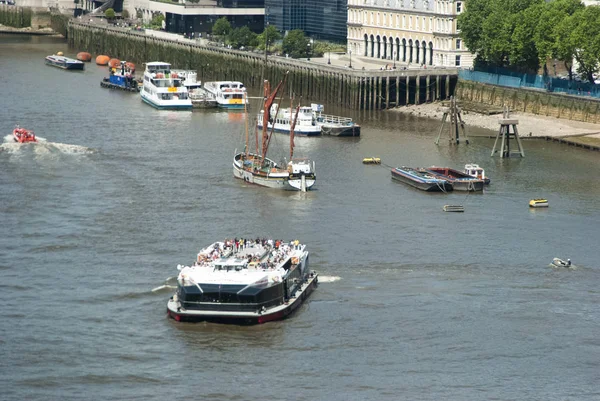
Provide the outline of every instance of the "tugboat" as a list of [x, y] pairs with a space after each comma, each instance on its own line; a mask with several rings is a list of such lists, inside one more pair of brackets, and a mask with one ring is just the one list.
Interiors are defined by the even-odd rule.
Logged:
[[16, 126], [14, 130], [13, 131], [13, 137], [15, 141], [15, 142], [22, 143], [29, 143], [33, 142], [33, 143], [37, 142], [37, 140], [35, 135], [33, 131], [30, 131], [26, 129]]
[[270, 239], [239, 239], [235, 238], [213, 243], [199, 252], [193, 265], [189, 266], [178, 265], [177, 292], [168, 300], [166, 314], [177, 321], [209, 321], [223, 323], [246, 324], [259, 324], [286, 318], [300, 306], [318, 285], [318, 273], [309, 270], [309, 254], [305, 246], [297, 241], [286, 242]]
[[110, 70], [110, 75], [108, 78], [104, 78], [100, 85], [104, 88], [125, 90], [131, 92], [139, 92], [139, 88], [138, 83], [133, 75], [134, 71], [129, 67], [125, 61], [120, 61], [120, 69], [112, 68]]

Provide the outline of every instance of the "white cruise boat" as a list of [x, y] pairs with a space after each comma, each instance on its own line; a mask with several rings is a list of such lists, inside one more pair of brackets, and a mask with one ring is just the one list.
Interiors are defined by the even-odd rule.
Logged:
[[210, 93], [215, 96], [219, 107], [231, 109], [243, 109], [247, 103], [246, 89], [242, 83], [237, 81], [214, 81], [210, 82], [205, 82], [203, 88]]
[[192, 110], [192, 103], [187, 88], [183, 85], [182, 80], [176, 73], [171, 72], [171, 64], [163, 62], [150, 62], [146, 64], [141, 91], [140, 92], [142, 100], [148, 104], [158, 109]]
[[[295, 135], [314, 136], [321, 134], [321, 127], [317, 120], [316, 110], [308, 106], [301, 106], [299, 109], [294, 129]], [[268, 129], [277, 132], [289, 134], [291, 130], [292, 124], [296, 111], [295, 109], [287, 108], [278, 108], [278, 104], [273, 104], [270, 109], [270, 114], [269, 121], [267, 125]], [[257, 121], [258, 128], [262, 130], [264, 117], [264, 110], [258, 114]]]
[[178, 265], [177, 292], [167, 301], [167, 314], [177, 321], [211, 321], [223, 323], [258, 324], [286, 318], [300, 306], [318, 284], [318, 273], [309, 270], [309, 254], [305, 246], [297, 241], [286, 242], [263, 239], [240, 239], [236, 238], [214, 243], [201, 250], [193, 264], [189, 266]]
[[214, 96], [203, 88], [201, 82], [197, 80], [197, 72], [193, 70], [172, 70], [182, 81], [183, 85], [188, 89], [189, 96], [192, 102], [193, 108], [214, 108], [218, 106], [217, 102]]

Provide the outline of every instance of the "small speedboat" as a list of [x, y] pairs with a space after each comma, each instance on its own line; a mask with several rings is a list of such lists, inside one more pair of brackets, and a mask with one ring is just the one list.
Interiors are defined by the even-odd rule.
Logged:
[[533, 199], [529, 201], [529, 206], [533, 208], [546, 208], [549, 206], [548, 201], [547, 199]]
[[554, 257], [556, 258], [553, 258], [551, 265], [555, 267], [564, 268], [573, 268], [576, 266], [572, 265], [570, 258], [566, 261], [563, 260], [559, 258]]
[[15, 141], [16, 142], [20, 143], [24, 143], [37, 142], [37, 140], [33, 131], [30, 131], [23, 128], [17, 126], [13, 131], [13, 137]]

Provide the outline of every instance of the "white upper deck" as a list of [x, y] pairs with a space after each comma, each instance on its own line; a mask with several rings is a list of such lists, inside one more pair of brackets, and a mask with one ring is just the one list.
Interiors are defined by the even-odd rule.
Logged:
[[205, 83], [205, 88], [212, 92], [237, 92], [242, 93], [247, 91], [243, 83], [238, 81], [212, 81]]
[[277, 248], [278, 241], [270, 240], [246, 240], [243, 246], [236, 246], [234, 240], [227, 240], [223, 242], [217, 242], [200, 251], [195, 262], [192, 266], [177, 266], [180, 270], [178, 280], [187, 284], [229, 284], [262, 286], [281, 281], [289, 268], [301, 262], [306, 254], [305, 246], [296, 241], [281, 243]]

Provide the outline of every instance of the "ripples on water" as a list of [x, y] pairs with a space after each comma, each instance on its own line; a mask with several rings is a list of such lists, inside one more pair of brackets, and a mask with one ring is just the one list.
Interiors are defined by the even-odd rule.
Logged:
[[[166, 399], [188, 397], [217, 400], [261, 399], [278, 400], [600, 399], [598, 387], [599, 333], [598, 198], [598, 154], [542, 141], [525, 140], [526, 159], [489, 158], [494, 139], [478, 136], [492, 132], [471, 129], [471, 145], [433, 145], [440, 122], [388, 113], [353, 113], [364, 129], [360, 138], [296, 138], [296, 155], [308, 155], [317, 162], [318, 190], [306, 194], [269, 191], [234, 180], [230, 174], [234, 150], [243, 148], [243, 114], [156, 112], [136, 97], [99, 88], [105, 69], [88, 64], [85, 71], [72, 73], [43, 65], [43, 56], [58, 51], [73, 55], [62, 40], [0, 36], [0, 82], [5, 93], [20, 93], [0, 108], [0, 156], [0, 297], [6, 314], [0, 329], [2, 400], [82, 399], [82, 393], [96, 399]], [[200, 248], [219, 238], [242, 235], [300, 239], [310, 247], [312, 267], [321, 273], [321, 286], [291, 320], [250, 327], [174, 323], [164, 316], [177, 263], [189, 263]], [[389, 165], [426, 166], [436, 164], [460, 168], [469, 161], [484, 166], [493, 183], [483, 194], [426, 194], [392, 181], [386, 167], [361, 165], [362, 157], [380, 156]], [[24, 145], [11, 143], [10, 133], [17, 123], [40, 134], [47, 141]], [[273, 138], [272, 155], [277, 159], [286, 155], [289, 137], [279, 135]], [[579, 269], [570, 271], [547, 267], [554, 256], [571, 258]], [[528, 209], [528, 200], [547, 196], [551, 207], [545, 210]], [[442, 213], [443, 204], [464, 204], [466, 213]]]

